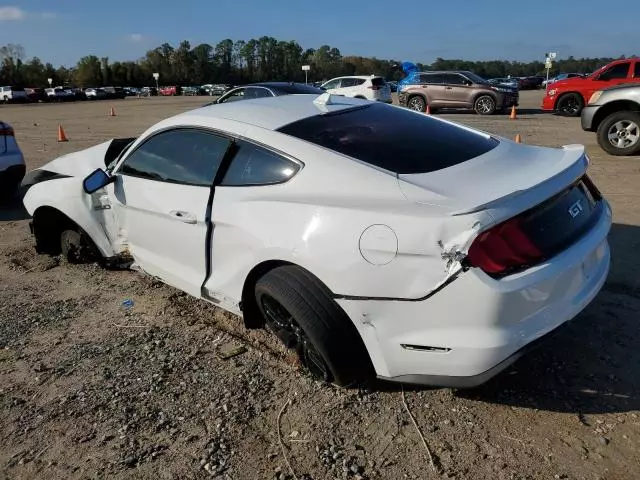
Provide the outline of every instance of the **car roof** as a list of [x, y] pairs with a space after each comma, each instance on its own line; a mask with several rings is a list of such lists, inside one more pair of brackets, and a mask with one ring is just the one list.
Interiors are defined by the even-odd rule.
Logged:
[[348, 78], [365, 79], [369, 79], [382, 77], [382, 75], [345, 75], [343, 76], [335, 77], [322, 83], [326, 83], [328, 82], [337, 79]]
[[293, 122], [316, 115], [334, 112], [370, 104], [365, 100], [350, 98], [326, 93], [322, 95], [309, 94], [289, 95], [245, 100], [206, 106], [180, 114], [166, 120], [161, 124], [207, 124], [208, 120], [223, 119], [251, 125], [270, 130], [274, 130]]

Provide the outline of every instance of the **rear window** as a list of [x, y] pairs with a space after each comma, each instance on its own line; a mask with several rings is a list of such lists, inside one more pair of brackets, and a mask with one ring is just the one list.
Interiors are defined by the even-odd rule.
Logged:
[[381, 77], [376, 77], [372, 78], [372, 85], [375, 86], [384, 86], [385, 84], [385, 80]]
[[373, 103], [369, 105], [311, 117], [281, 127], [278, 131], [335, 151], [381, 168], [400, 174], [415, 174], [432, 172], [459, 164], [490, 151], [498, 145], [498, 141], [443, 122], [426, 115], [420, 115], [408, 110], [381, 104]]

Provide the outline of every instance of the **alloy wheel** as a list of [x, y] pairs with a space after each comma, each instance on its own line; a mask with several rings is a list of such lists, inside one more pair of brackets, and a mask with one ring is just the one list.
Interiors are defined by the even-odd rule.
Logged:
[[634, 121], [622, 120], [611, 125], [608, 131], [607, 137], [611, 145], [619, 149], [623, 149], [631, 147], [637, 144], [640, 139], [640, 127]]

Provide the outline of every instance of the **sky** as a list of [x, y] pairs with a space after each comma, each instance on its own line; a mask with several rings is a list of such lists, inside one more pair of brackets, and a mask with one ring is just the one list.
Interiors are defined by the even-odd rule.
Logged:
[[295, 40], [304, 48], [316, 48], [325, 44], [338, 48], [343, 55], [373, 56], [383, 59], [431, 63], [438, 57], [477, 60], [503, 59], [524, 61], [543, 60], [545, 52], [557, 52], [559, 57], [609, 57], [640, 54], [640, 0], [628, 0], [621, 9], [600, 0], [523, 1], [519, 0], [459, 0], [455, 1], [423, 0], [396, 2], [389, 0], [365, 0], [313, 2], [309, 0], [222, 0], [167, 2], [146, 0], [95, 2], [83, 0], [14, 0], [12, 4], [0, 1], [0, 45], [11, 43], [23, 45], [27, 58], [36, 56], [55, 65], [73, 66], [81, 56], [92, 54], [112, 61], [137, 60], [148, 50], [166, 42], [176, 46], [182, 40], [189, 40], [191, 44], [208, 43], [214, 45], [221, 39], [246, 40], [267, 35], [282, 40]]

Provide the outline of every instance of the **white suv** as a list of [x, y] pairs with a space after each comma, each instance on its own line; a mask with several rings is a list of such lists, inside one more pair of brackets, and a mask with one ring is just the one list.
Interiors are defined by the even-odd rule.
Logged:
[[0, 89], [0, 101], [6, 103], [20, 101], [24, 102], [28, 101], [28, 97], [24, 89], [20, 87], [6, 86], [2, 86]]
[[348, 97], [359, 98], [388, 103], [392, 103], [392, 99], [390, 86], [386, 82], [383, 77], [373, 75], [369, 76], [348, 76], [335, 78], [328, 81], [321, 85], [321, 88], [332, 94], [342, 95]]

